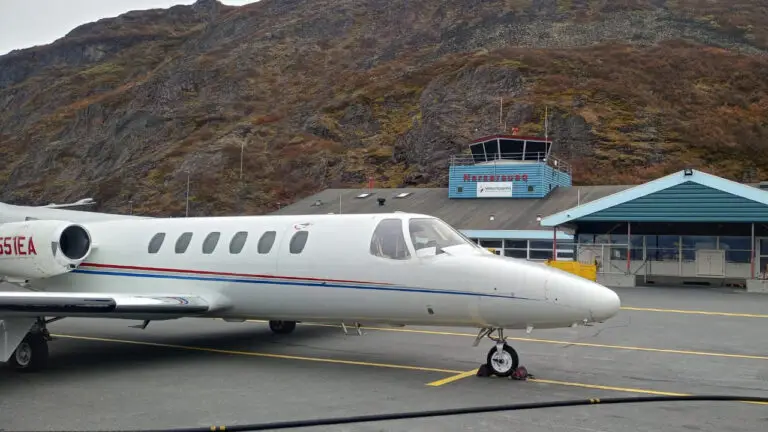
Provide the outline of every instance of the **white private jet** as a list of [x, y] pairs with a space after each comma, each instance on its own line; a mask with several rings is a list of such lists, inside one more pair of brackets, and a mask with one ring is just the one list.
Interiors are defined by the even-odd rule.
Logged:
[[231, 217], [155, 218], [0, 204], [0, 276], [26, 290], [0, 293], [0, 360], [21, 371], [39, 370], [47, 364], [49, 335], [46, 324], [67, 317], [118, 318], [144, 321], [143, 328], [151, 321], [192, 317], [221, 318], [228, 321], [267, 319], [273, 332], [281, 334], [293, 332], [297, 322], [341, 323], [346, 333], [347, 324], [355, 325], [358, 333], [362, 324], [456, 326], [480, 328], [474, 347], [486, 336], [495, 342], [485, 358], [492, 374], [508, 377], [518, 365], [518, 353], [506, 343], [505, 329], [559, 328], [604, 321], [619, 312], [620, 299], [612, 290], [583, 278], [541, 264], [498, 256], [476, 245], [442, 220], [429, 216], [411, 213]]

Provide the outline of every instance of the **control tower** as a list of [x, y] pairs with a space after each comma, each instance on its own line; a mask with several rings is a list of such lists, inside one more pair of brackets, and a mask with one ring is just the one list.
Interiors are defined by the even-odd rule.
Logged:
[[494, 135], [474, 140], [469, 146], [470, 153], [452, 156], [450, 163], [449, 186], [449, 198], [543, 198], [557, 187], [572, 187], [572, 175], [571, 166], [561, 159], [556, 158], [551, 154], [552, 142], [550, 138], [510, 135]]

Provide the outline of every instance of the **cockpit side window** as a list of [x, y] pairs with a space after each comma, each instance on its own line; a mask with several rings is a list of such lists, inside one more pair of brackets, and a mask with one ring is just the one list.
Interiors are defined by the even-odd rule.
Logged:
[[370, 246], [370, 253], [378, 257], [400, 260], [406, 260], [410, 258], [410, 253], [407, 246], [403, 232], [403, 224], [401, 219], [384, 219], [378, 225], [374, 231]]
[[445, 223], [437, 219], [417, 218], [409, 221], [409, 230], [412, 242], [416, 251], [421, 249], [435, 247], [437, 253], [441, 253], [441, 249], [453, 246], [466, 245], [476, 247], [478, 246]]

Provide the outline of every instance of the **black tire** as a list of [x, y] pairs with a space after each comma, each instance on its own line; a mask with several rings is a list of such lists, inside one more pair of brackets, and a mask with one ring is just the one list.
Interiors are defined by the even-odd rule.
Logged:
[[296, 327], [296, 321], [269, 321], [269, 326], [273, 333], [278, 334], [288, 334], [294, 331]]
[[25, 372], [35, 372], [43, 369], [47, 365], [49, 353], [47, 341], [43, 335], [38, 333], [31, 333], [26, 335], [14, 352], [8, 362], [11, 367], [18, 371]]
[[514, 349], [508, 345], [504, 343], [501, 361], [500, 362], [496, 354], [497, 350], [496, 345], [487, 353], [487, 363], [488, 367], [493, 374], [500, 377], [507, 377], [511, 375], [519, 365], [519, 360], [518, 355]]

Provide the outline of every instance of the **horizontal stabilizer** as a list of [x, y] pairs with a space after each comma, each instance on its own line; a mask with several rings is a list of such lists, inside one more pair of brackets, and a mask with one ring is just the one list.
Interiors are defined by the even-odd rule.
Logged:
[[211, 308], [211, 303], [199, 296], [183, 295], [144, 295], [44, 292], [0, 292], [0, 317], [39, 316], [52, 315], [65, 317], [69, 316], [92, 317], [115, 317], [127, 315], [137, 315], [149, 317], [159, 316], [192, 316], [207, 313]]

